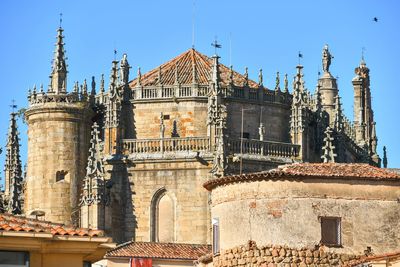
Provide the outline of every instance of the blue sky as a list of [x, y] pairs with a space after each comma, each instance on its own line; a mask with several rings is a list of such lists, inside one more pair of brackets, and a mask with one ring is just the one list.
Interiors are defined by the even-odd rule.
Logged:
[[[98, 79], [103, 72], [108, 79], [114, 48], [118, 51], [118, 57], [127, 52], [129, 61], [133, 67], [131, 79], [135, 77], [138, 65], [142, 68], [142, 73], [153, 68], [192, 47], [192, 32], [194, 20], [196, 50], [211, 56], [213, 49], [210, 45], [216, 35], [222, 46], [220, 53], [222, 62], [228, 66], [231, 62], [237, 71], [242, 72], [248, 66], [250, 77], [256, 80], [259, 67], [263, 69], [265, 83], [269, 88], [274, 86], [276, 70], [294, 76], [298, 50], [302, 52], [306, 86], [313, 92], [315, 88], [318, 71], [321, 67], [321, 51], [324, 44], [328, 44], [334, 57], [331, 68], [332, 75], [338, 76], [339, 89], [345, 112], [349, 118], [353, 119], [353, 92], [351, 80], [354, 76], [354, 68], [360, 63], [362, 47], [365, 47], [365, 58], [371, 74], [371, 84], [380, 155], [384, 144], [388, 147], [389, 167], [400, 167], [399, 147], [400, 119], [400, 92], [398, 77], [400, 57], [400, 33], [398, 29], [400, 5], [398, 1], [347, 0], [329, 1], [306, 0], [300, 1], [252, 1], [212, 0], [124, 1], [120, 0], [106, 1], [93, 0], [79, 1], [10, 1], [0, 1], [0, 85], [1, 89], [0, 106], [0, 145], [5, 146], [11, 100], [15, 99], [19, 107], [27, 107], [26, 97], [28, 88], [42, 83], [47, 87], [57, 28], [59, 24], [59, 13], [63, 12], [63, 24], [69, 68], [69, 91], [74, 81], [82, 81], [94, 75]], [[19, 122], [22, 144], [22, 159], [26, 160], [26, 126]], [[0, 157], [0, 165], [4, 164], [4, 152]], [[377, 23], [373, 21], [374, 16], [380, 19]]]

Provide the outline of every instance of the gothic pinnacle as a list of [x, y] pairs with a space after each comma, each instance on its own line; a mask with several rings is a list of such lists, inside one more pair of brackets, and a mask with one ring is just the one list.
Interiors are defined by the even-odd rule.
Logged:
[[280, 92], [280, 81], [279, 70], [276, 74], [276, 81], [275, 88], [275, 92]]
[[259, 74], [259, 79], [258, 84], [259, 86], [263, 86], [263, 73], [261, 68], [260, 67]]
[[57, 41], [55, 50], [50, 78], [49, 92], [58, 94], [62, 93], [66, 93], [67, 66], [66, 63], [64, 44], [63, 40], [64, 36], [62, 34], [63, 30], [60, 26], [57, 31]]
[[10, 118], [10, 124], [8, 132], [6, 148], [6, 161], [4, 170], [5, 174], [5, 194], [8, 199], [9, 204], [7, 208], [8, 212], [14, 214], [21, 214], [22, 210], [21, 209], [22, 187], [22, 169], [20, 157], [19, 142], [19, 134], [17, 129], [16, 118], [17, 114], [14, 112], [12, 112]]
[[325, 131], [324, 143], [325, 143], [323, 147], [322, 148], [323, 154], [321, 157], [324, 163], [334, 163], [337, 155], [335, 153], [335, 147], [333, 144], [334, 139], [332, 135], [333, 133], [332, 129], [328, 126]]

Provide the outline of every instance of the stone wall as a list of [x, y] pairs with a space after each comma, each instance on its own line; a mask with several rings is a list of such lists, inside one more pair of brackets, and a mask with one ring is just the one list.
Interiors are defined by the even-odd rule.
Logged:
[[327, 248], [318, 246], [311, 248], [290, 248], [287, 246], [277, 246], [267, 245], [258, 247], [254, 241], [250, 241], [245, 245], [237, 246], [223, 251], [218, 255], [213, 258], [212, 266], [215, 267], [255, 266], [266, 267], [315, 267], [319, 266], [323, 267], [334, 266], [345, 266], [347, 262], [359, 258], [360, 256], [345, 254], [339, 254], [334, 252], [330, 252]]
[[211, 217], [219, 219], [220, 229], [220, 245], [222, 250], [242, 244], [251, 239], [260, 244], [286, 244], [292, 247], [312, 247], [319, 244], [321, 240], [321, 226], [320, 217], [341, 217], [341, 246], [334, 248], [337, 252], [343, 253], [358, 254], [362, 253], [367, 247], [371, 247], [374, 252], [379, 253], [396, 250], [400, 247], [400, 235], [398, 231], [400, 224], [400, 207], [398, 200], [400, 193], [399, 181], [372, 181], [321, 179], [286, 180], [282, 177], [282, 180], [270, 180], [236, 183], [218, 187], [212, 190]]
[[[186, 101], [172, 102], [174, 101], [160, 102], [155, 100], [149, 101], [136, 102], [133, 106], [133, 116], [134, 128], [136, 139], [156, 138], [160, 138], [160, 117], [161, 111], [165, 117], [165, 115], [169, 116], [169, 119], [164, 119], [165, 131], [165, 138], [171, 137], [171, 133], [173, 129], [173, 121], [176, 120], [178, 133], [180, 137], [207, 136], [207, 126], [206, 122], [207, 118], [207, 98], [202, 101]], [[127, 132], [127, 136], [132, 136], [132, 133]]]
[[[25, 212], [28, 216], [35, 209], [41, 210], [46, 212], [45, 219], [55, 222], [67, 223], [71, 223], [71, 216], [79, 217], [76, 208], [78, 202], [80, 185], [81, 179], [85, 176], [90, 136], [91, 117], [92, 115], [91, 111], [87, 106], [80, 103], [48, 103], [28, 109], [25, 115], [28, 125], [28, 158], [25, 203]], [[57, 172], [64, 176], [64, 180], [56, 181]]]
[[150, 241], [151, 231], [151, 219], [152, 199], [159, 190], [163, 189], [174, 202], [175, 218], [175, 226], [173, 227], [175, 232], [174, 238], [174, 242], [201, 244], [209, 243], [210, 237], [210, 215], [208, 200], [209, 193], [201, 185], [209, 179], [211, 164], [210, 162], [199, 162], [195, 160], [186, 159], [171, 159], [169, 160], [145, 160], [142, 162], [136, 162], [128, 169], [129, 177], [131, 200], [132, 206], [127, 209], [126, 228], [127, 240], [133, 238], [137, 241]]
[[241, 120], [242, 106], [244, 110], [243, 115], [244, 118], [243, 123], [243, 132], [248, 132], [250, 135], [250, 139], [259, 139], [259, 134], [260, 116], [262, 110], [262, 122], [264, 123], [265, 131], [264, 140], [283, 142], [289, 142], [289, 132], [290, 110], [290, 106], [276, 103], [267, 103], [263, 105], [246, 102], [240, 102], [232, 100], [227, 100], [227, 107], [228, 114], [227, 121], [227, 130], [231, 137], [239, 138], [241, 130]]

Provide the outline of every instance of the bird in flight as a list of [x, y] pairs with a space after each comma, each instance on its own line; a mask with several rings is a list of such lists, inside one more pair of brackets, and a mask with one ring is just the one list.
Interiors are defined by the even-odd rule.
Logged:
[[376, 17], [374, 17], [373, 20], [374, 22], [378, 22], [378, 18]]

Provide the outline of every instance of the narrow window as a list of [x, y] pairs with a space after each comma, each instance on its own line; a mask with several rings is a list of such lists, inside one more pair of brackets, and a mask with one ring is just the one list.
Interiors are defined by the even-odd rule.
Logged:
[[166, 188], [161, 188], [154, 194], [151, 203], [150, 226], [150, 240], [153, 242], [175, 242], [175, 203], [173, 199], [167, 192]]
[[60, 170], [62, 171], [57, 171], [56, 174], [56, 182], [60, 181], [65, 180], [65, 177], [67, 173], [67, 171], [66, 171]]
[[28, 267], [29, 265], [29, 254], [28, 252], [8, 251], [0, 251], [0, 267], [5, 267], [9, 266], [18, 267]]
[[220, 241], [219, 224], [219, 220], [218, 218], [214, 218], [212, 221], [212, 228], [213, 240], [212, 244], [213, 254], [219, 254], [220, 250]]
[[340, 246], [341, 244], [341, 218], [335, 217], [321, 217], [321, 243], [328, 246]]

